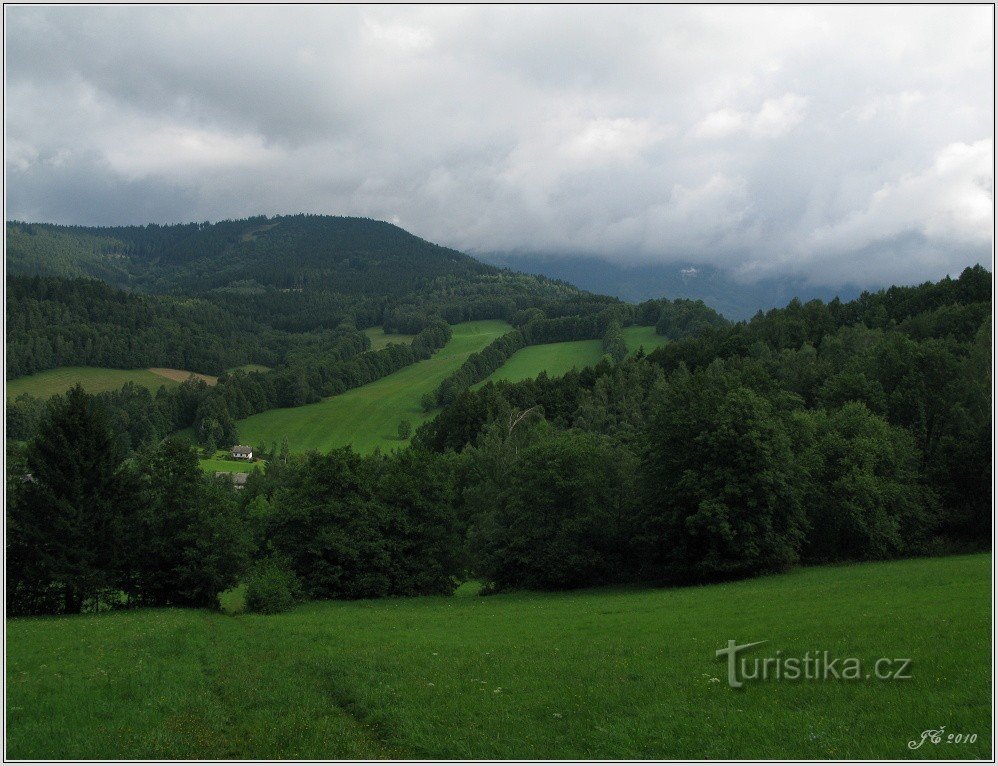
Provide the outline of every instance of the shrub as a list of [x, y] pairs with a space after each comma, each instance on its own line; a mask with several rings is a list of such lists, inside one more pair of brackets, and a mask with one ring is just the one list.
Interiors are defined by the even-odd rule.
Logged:
[[269, 560], [255, 567], [247, 578], [245, 599], [247, 611], [265, 614], [272, 614], [290, 610], [301, 599], [301, 585], [296, 575], [292, 572]]

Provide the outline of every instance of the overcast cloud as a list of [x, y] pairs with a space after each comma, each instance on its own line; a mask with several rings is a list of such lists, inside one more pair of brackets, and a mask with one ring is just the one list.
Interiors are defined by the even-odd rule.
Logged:
[[422, 237], [471, 252], [517, 250], [592, 254], [618, 260], [703, 262], [730, 268], [747, 277], [791, 273], [822, 281], [894, 282], [936, 278], [976, 262], [992, 265], [993, 129], [992, 11], [991, 7], [388, 8], [360, 7], [6, 8], [6, 166], [8, 218], [86, 224], [161, 223], [299, 212], [360, 215], [393, 221]]

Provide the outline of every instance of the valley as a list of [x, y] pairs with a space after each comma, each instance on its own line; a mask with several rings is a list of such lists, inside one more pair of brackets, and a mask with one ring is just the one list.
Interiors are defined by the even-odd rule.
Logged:
[[93, 5], [5, 5], [4, 763], [800, 763], [995, 762], [994, 4], [819, 5], [458, 6], [329, 3]]
[[[934, 758], [986, 758], [990, 751], [990, 600], [991, 273], [979, 265], [940, 281], [868, 293], [851, 302], [799, 302], [734, 323], [701, 302], [664, 297], [633, 304], [546, 279], [493, 268], [381, 222], [324, 216], [291, 216], [195, 225], [101, 229], [9, 223], [8, 338], [7, 756], [26, 759], [173, 758], [640, 759], [904, 759], [921, 732], [940, 726], [974, 739], [916, 754]], [[827, 652], [871, 666], [884, 657], [905, 660], [911, 678], [755, 679], [733, 689], [717, 651], [730, 643], [761, 643], [745, 659]], [[234, 444], [253, 447], [254, 462], [230, 458]], [[214, 476], [260, 471], [245, 483]]]

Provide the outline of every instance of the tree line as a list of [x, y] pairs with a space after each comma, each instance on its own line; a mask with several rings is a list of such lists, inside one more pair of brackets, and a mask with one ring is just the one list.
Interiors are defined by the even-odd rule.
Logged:
[[[506, 363], [512, 355], [526, 346], [569, 341], [600, 339], [604, 354], [619, 362], [627, 356], [627, 348], [622, 331], [622, 325], [656, 326], [656, 332], [672, 339], [698, 335], [708, 327], [726, 327], [728, 322], [699, 300], [649, 300], [637, 307], [626, 304], [613, 304], [608, 308], [604, 302], [583, 302], [572, 300], [545, 305], [551, 316], [538, 306], [517, 311], [510, 319], [517, 328], [493, 341], [482, 351], [471, 354], [461, 367], [442, 381], [433, 394], [425, 395], [422, 404], [426, 411], [451, 404], [462, 391], [487, 378]], [[588, 311], [582, 314], [563, 314], [569, 308]]]
[[188, 443], [171, 437], [128, 456], [114, 437], [111, 424], [99, 402], [77, 387], [50, 402], [37, 435], [25, 448], [8, 448], [7, 602], [9, 615], [71, 613], [140, 606], [215, 607], [219, 593], [242, 581], [248, 582], [248, 599], [266, 612], [301, 595], [314, 598], [350, 598], [449, 592], [463, 567], [460, 529], [453, 511], [453, 480], [445, 461], [435, 454], [408, 452], [397, 456], [361, 458], [348, 449], [272, 461], [265, 475], [255, 471], [244, 493], [236, 493], [228, 479], [211, 479], [199, 469], [197, 451]]

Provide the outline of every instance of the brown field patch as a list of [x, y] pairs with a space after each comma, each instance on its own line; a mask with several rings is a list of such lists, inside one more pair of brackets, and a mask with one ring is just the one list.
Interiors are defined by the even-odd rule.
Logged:
[[218, 380], [216, 376], [207, 375], [184, 370], [168, 368], [148, 368], [149, 372], [176, 382], [185, 382], [191, 375], [204, 381], [209, 385], [215, 385]]

